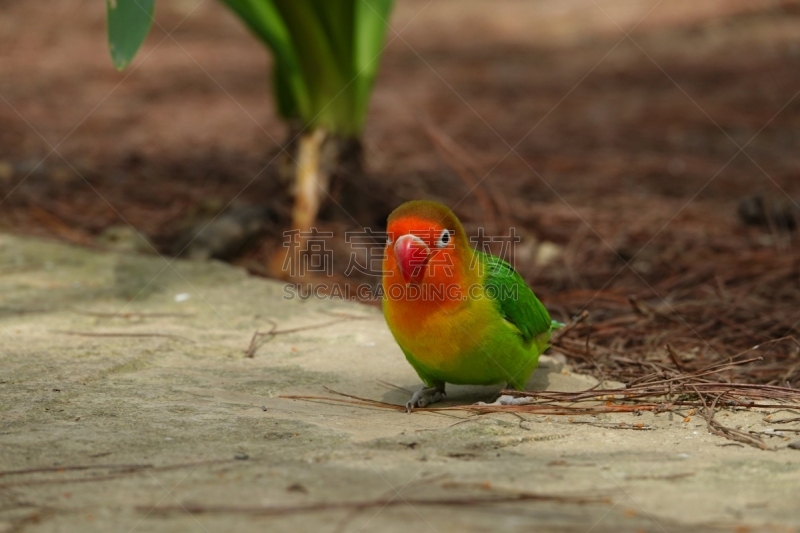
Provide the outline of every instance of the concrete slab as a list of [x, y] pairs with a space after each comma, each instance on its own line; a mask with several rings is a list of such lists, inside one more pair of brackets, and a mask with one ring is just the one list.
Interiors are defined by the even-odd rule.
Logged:
[[[253, 278], [230, 266], [86, 250], [50, 242], [2, 235], [0, 239], [0, 489], [0, 532], [265, 531], [383, 532], [402, 531], [796, 531], [800, 525], [800, 450], [785, 448], [788, 438], [775, 437], [770, 443], [784, 448], [773, 453], [742, 447], [708, 433], [703, 419], [651, 414], [567, 418], [503, 414], [472, 416], [465, 412], [408, 414], [364, 407], [286, 399], [286, 395], [332, 395], [325, 388], [401, 405], [408, 395], [381, 382], [415, 390], [420, 383], [392, 339], [377, 309], [348, 302], [285, 300], [281, 283]], [[553, 359], [547, 359], [528, 386], [577, 391], [595, 384], [592, 378], [571, 374]], [[762, 430], [771, 428], [763, 412], [720, 414], [724, 424]], [[453, 387], [447, 400], [450, 405], [491, 399], [497, 388]], [[274, 337], [249, 358], [244, 355], [255, 330], [269, 331], [271, 319], [281, 330], [320, 326]], [[654, 426], [648, 431], [612, 429], [593, 425], [625, 421]], [[562, 501], [530, 499], [532, 494], [566, 497]]]

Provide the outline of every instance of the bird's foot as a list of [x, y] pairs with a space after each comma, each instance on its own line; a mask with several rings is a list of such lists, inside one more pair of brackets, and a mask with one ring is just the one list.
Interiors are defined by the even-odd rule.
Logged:
[[489, 403], [483, 402], [478, 402], [474, 405], [487, 406], [498, 406], [521, 405], [525, 405], [531, 403], [532, 399], [528, 397], [517, 397], [509, 395], [501, 395], [498, 399], [493, 402]]
[[410, 413], [414, 407], [422, 408], [426, 406], [443, 400], [446, 396], [444, 389], [439, 387], [433, 387], [427, 388], [423, 387], [423, 388], [414, 393], [411, 398], [406, 404], [407, 413]]

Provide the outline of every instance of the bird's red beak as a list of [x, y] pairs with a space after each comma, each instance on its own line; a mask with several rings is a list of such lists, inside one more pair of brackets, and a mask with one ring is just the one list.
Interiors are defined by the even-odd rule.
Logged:
[[419, 284], [424, 277], [426, 266], [430, 257], [430, 249], [419, 237], [410, 234], [406, 234], [398, 238], [394, 246], [395, 256], [402, 275], [406, 283], [412, 283]]

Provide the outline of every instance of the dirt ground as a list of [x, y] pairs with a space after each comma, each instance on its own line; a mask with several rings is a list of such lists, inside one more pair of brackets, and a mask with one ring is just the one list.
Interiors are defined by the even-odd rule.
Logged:
[[[575, 332], [576, 343], [561, 348], [585, 371], [623, 380], [642, 372], [640, 361], [665, 362], [669, 343], [693, 369], [771, 342], [763, 366], [743, 366], [731, 379], [776, 385], [800, 385], [797, 345], [791, 338], [800, 319], [800, 261], [794, 232], [784, 230], [800, 221], [797, 126], [800, 115], [800, 3], [789, 1], [648, 1], [494, 2], [490, 11], [479, 1], [409, 0], [397, 3], [365, 134], [366, 175], [361, 190], [378, 191], [371, 227], [381, 229], [387, 210], [409, 198], [435, 198], [452, 206], [472, 233], [484, 226], [489, 235], [507, 235], [511, 226], [522, 239], [513, 249], [514, 263], [555, 316], [564, 321], [586, 309], [592, 314]], [[5, 4], [0, 29], [0, 121], [0, 228], [17, 233], [49, 236], [88, 246], [103, 245], [131, 226], [166, 256], [183, 248], [195, 228], [221, 213], [256, 207], [268, 213], [262, 234], [228, 259], [256, 274], [266, 274], [268, 261], [281, 248], [291, 202], [286, 181], [279, 176], [280, 144], [288, 135], [274, 115], [268, 91], [268, 55], [224, 8], [211, 0], [162, 3], [153, 31], [131, 68], [120, 74], [111, 69], [104, 43], [104, 7], [88, 2], [52, 1]], [[376, 282], [375, 276], [342, 278], [353, 251], [344, 233], [361, 229], [347, 215], [327, 210], [319, 228], [332, 232], [333, 270], [341, 282]], [[746, 226], [736, 210], [747, 199], [755, 208], [755, 226]], [[441, 150], [426, 123], [456, 151]]]
[[[410, 0], [398, 2], [365, 136], [368, 177], [391, 185], [395, 202], [423, 196], [444, 200], [471, 224], [488, 224], [476, 198], [440, 156], [421, 126], [426, 117], [471, 156], [483, 185], [501, 199], [508, 222], [528, 235], [564, 246], [593, 244], [601, 256], [588, 267], [578, 257], [573, 274], [559, 284], [539, 288], [548, 297], [556, 290], [586, 285], [599, 288], [627, 254], [658, 259], [671, 242], [689, 240], [698, 250], [723, 237], [740, 253], [775, 244], [760, 231], [741, 228], [736, 217], [737, 202], [758, 191], [782, 199], [799, 197], [797, 135], [800, 44], [797, 37], [800, 9], [796, 2], [692, 1], [601, 2], [587, 1], [494, 2], [491, 11], [480, 1]], [[43, 2], [4, 4], [0, 33], [2, 193], [2, 227], [88, 243], [109, 226], [130, 222], [166, 253], [182, 221], [198, 210], [217, 210], [230, 202], [271, 205], [284, 216], [288, 199], [277, 173], [276, 153], [286, 134], [272, 110], [267, 81], [268, 55], [224, 8], [211, 0], [166, 2], [158, 7], [157, 24], [131, 68], [120, 74], [111, 69], [104, 41], [104, 6], [85, 1], [48, 0]], [[609, 286], [643, 287], [635, 273], [624, 271]], [[640, 271], [648, 284], [665, 276], [661, 270]], [[696, 249], [681, 250], [694, 261]]]
[[[460, 0], [398, 0], [365, 132], [366, 194], [377, 194], [372, 226], [380, 229], [386, 208], [413, 198], [434, 198], [452, 206], [470, 231], [504, 235], [511, 226], [523, 238], [514, 249], [514, 263], [555, 317], [565, 322], [585, 310], [589, 314], [553, 349], [580, 373], [627, 383], [649, 373], [694, 372], [716, 362], [761, 357], [719, 375], [719, 380], [796, 391], [800, 385], [800, 345], [795, 339], [800, 317], [800, 253], [795, 229], [800, 223], [800, 2], [787, 0], [643, 0], [498, 1]], [[271, 107], [267, 53], [220, 4], [211, 0], [160, 1], [152, 33], [130, 68], [114, 72], [105, 45], [104, 4], [81, 0], [0, 3], [0, 232], [55, 239], [90, 249], [132, 249], [168, 257], [185, 245], [187, 232], [222, 212], [246, 212], [250, 205], [269, 213], [261, 234], [227, 259], [255, 275], [266, 275], [268, 261], [281, 246], [291, 203], [287, 182], [280, 175], [280, 147], [288, 134]], [[560, 449], [529, 442], [523, 455], [553, 462], [560, 489], [598, 489], [605, 457], [636, 458], [628, 474], [653, 485], [647, 514], [668, 505], [657, 526], [634, 510], [594, 529], [616, 531], [628, 516], [631, 529], [699, 531], [745, 524], [754, 529], [797, 525], [797, 513], [785, 504], [785, 495], [797, 490], [796, 461], [766, 452], [723, 445], [702, 426], [693, 430], [709, 447], [691, 464], [692, 480], [708, 475], [710, 486], [687, 482], [664, 446], [684, 424], [657, 417], [658, 431], [626, 432], [572, 426], [576, 458], [549, 457]], [[17, 372], [1, 387], [24, 386], [0, 408], [16, 448], [2, 456], [5, 470], [104, 461], [97, 449], [57, 459], [58, 444], [30, 452], [22, 465], [17, 454], [47, 433], [48, 422], [26, 410], [24, 390], [48, 390], [70, 357], [54, 354], [50, 335], [40, 349], [48, 370], [39, 379], [16, 343], [1, 345]], [[143, 399], [123, 412], [168, 410], [171, 418], [124, 427], [130, 437], [138, 427], [172, 427], [214, 375], [214, 361], [201, 361], [208, 374], [174, 405], [165, 391], [188, 362], [203, 359], [196, 351], [178, 351], [137, 377]], [[55, 530], [59, 504], [14, 492], [4, 528]], [[351, 255], [344, 233], [361, 227], [332, 208], [322, 215], [320, 229], [332, 231], [334, 278], [345, 283], [375, 283], [374, 276], [343, 276]], [[408, 419], [380, 412], [369, 417], [381, 430], [319, 433], [321, 439], [374, 443], [353, 451], [381, 462], [374, 439], [397, 439]], [[113, 313], [160, 271], [147, 257], [108, 267], [133, 284], [115, 285], [102, 310]], [[355, 394], [360, 377], [335, 364], [307, 383], [302, 374], [320, 362], [314, 357], [296, 367], [298, 383], [282, 392], [322, 394], [321, 385], [342, 379]], [[32, 300], [3, 295], [0, 314], [24, 330], [51, 307], [45, 291]], [[270, 458], [261, 476], [278, 476], [276, 494], [297, 504], [309, 495], [285, 482], [281, 439], [255, 447]], [[36, 274], [8, 286], [39, 287], [65, 283], [61, 307], [98, 295], [53, 278], [38, 250], [33, 253]], [[241, 345], [262, 322], [224, 323], [248, 304], [228, 302], [215, 327], [234, 326], [238, 339], [220, 351], [239, 361]], [[489, 456], [457, 482], [500, 484], [515, 478], [515, 457], [493, 472]], [[606, 509], [560, 502], [550, 518], [579, 517], [563, 529], [585, 531]], [[291, 413], [302, 413], [303, 425], [340, 412], [294, 402], [280, 418], [278, 434], [295, 434]], [[163, 466], [241, 453], [162, 454], [161, 443], [151, 458], [137, 447], [135, 461]], [[739, 469], [779, 481], [774, 493], [750, 486], [751, 477], [726, 477]], [[366, 370], [372, 399], [402, 402], [374, 384], [384, 370]], [[352, 474], [361, 496], [381, 497], [383, 488]], [[314, 447], [295, 450], [287, 460], [296, 467], [317, 457]], [[681, 521], [699, 487], [704, 494], [703, 512]], [[406, 459], [393, 465], [391, 487], [408, 482]], [[752, 418], [729, 425], [758, 428], [764, 413], [721, 413]], [[592, 476], [572, 472], [573, 461], [600, 461]], [[130, 501], [103, 513], [130, 512], [130, 528], [141, 515]], [[247, 399], [257, 417], [264, 392], [254, 384]], [[416, 380], [401, 361], [390, 371], [406, 377], [397, 384], [411, 387]], [[537, 511], [525, 519], [493, 509], [492, 514], [522, 528]], [[287, 305], [262, 315], [289, 321], [295, 311]], [[233, 462], [231, 484], [247, 475], [246, 461]], [[218, 504], [261, 505], [271, 498], [257, 496]], [[587, 443], [600, 439], [603, 460], [587, 456]], [[0, 266], [0, 279], [20, 271], [13, 258]], [[75, 373], [107, 372], [87, 358]], [[207, 504], [219, 496], [214, 492], [179, 500]], [[341, 530], [359, 531], [361, 521], [344, 517]], [[516, 489], [535, 490], [532, 479], [550, 475], [545, 468]], [[261, 510], [242, 528], [263, 527]], [[330, 476], [351, 475], [350, 466], [326, 471]], [[528, 434], [500, 428], [504, 440]], [[151, 339], [144, 353], [157, 353], [164, 348]], [[399, 452], [427, 456], [406, 442]], [[55, 329], [78, 328], [71, 315]], [[562, 418], [541, 431], [561, 433]], [[185, 530], [184, 517], [162, 530]], [[104, 389], [94, 397], [99, 407], [112, 391]], [[385, 516], [409, 517], [391, 504]], [[236, 390], [242, 384], [232, 377], [222, 389]], [[425, 430], [421, 416], [406, 433]], [[229, 465], [206, 473], [226, 478]], [[144, 488], [140, 505], [155, 505]], [[25, 342], [38, 342], [38, 333], [28, 332]], [[290, 516], [280, 527], [298, 528]], [[505, 414], [497, 424], [518, 423]], [[89, 500], [75, 507], [89, 513]], [[205, 423], [200, 412], [193, 432]]]

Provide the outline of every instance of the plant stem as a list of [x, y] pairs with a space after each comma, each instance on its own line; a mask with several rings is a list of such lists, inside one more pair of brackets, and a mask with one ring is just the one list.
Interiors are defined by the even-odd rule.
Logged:
[[330, 166], [322, 164], [322, 148], [329, 136], [323, 128], [315, 128], [300, 135], [297, 139], [294, 161], [295, 197], [292, 212], [291, 231], [300, 233], [291, 242], [284, 252], [280, 251], [270, 259], [268, 267], [270, 274], [281, 279], [290, 280], [303, 277], [304, 270], [298, 270], [291, 265], [302, 265], [306, 245], [321, 206], [323, 195], [328, 193]]
[[328, 134], [322, 129], [315, 129], [307, 133], [304, 133], [298, 140], [296, 175], [296, 186], [295, 201], [292, 213], [292, 228], [298, 230], [302, 233], [309, 232], [317, 217], [323, 195], [327, 193], [329, 180], [328, 169], [321, 169], [320, 162], [321, 148]]

